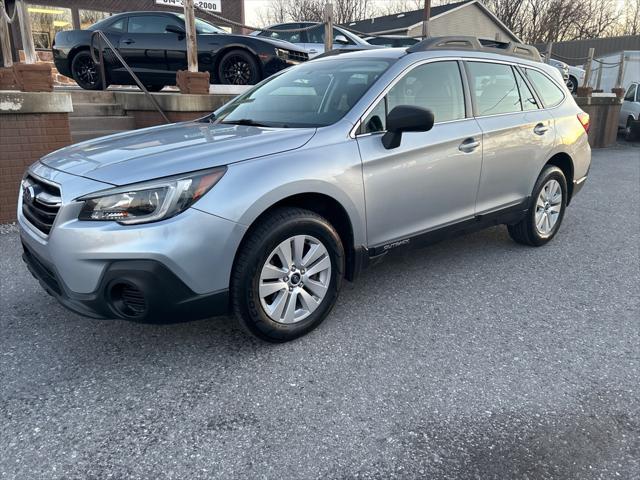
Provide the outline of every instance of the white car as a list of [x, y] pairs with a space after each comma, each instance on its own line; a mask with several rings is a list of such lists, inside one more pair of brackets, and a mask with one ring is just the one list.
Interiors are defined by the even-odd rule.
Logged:
[[[270, 30], [283, 30], [282, 32], [274, 31], [256, 31], [251, 33], [251, 35], [284, 40], [306, 50], [310, 59], [323, 53], [325, 49], [324, 44], [325, 31], [323, 25], [316, 22], [292, 22], [288, 23], [278, 24], [267, 27]], [[355, 49], [359, 50], [376, 48], [358, 36], [340, 27], [333, 27], [333, 49]], [[294, 32], [288, 30], [307, 28], [315, 24], [318, 25], [318, 28]]]
[[640, 83], [634, 81], [628, 88], [626, 92], [620, 112], [618, 126], [624, 129], [626, 139], [631, 139], [639, 134], [640, 126]]

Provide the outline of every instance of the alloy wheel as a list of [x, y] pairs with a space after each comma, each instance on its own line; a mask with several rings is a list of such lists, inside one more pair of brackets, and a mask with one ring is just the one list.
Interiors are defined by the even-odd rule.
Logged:
[[552, 178], [544, 185], [539, 194], [536, 202], [535, 221], [536, 229], [541, 236], [547, 236], [552, 232], [559, 218], [562, 208], [562, 190], [558, 181]]
[[327, 248], [315, 237], [308, 235], [297, 235], [287, 239], [279, 244], [269, 255], [261, 270], [259, 281], [259, 296], [262, 307], [271, 320], [279, 323], [290, 324], [302, 321], [314, 312], [322, 302], [328, 290], [331, 279], [331, 261]]
[[245, 85], [249, 83], [252, 75], [251, 66], [243, 57], [234, 55], [226, 59], [223, 66], [223, 76], [228, 84]]
[[98, 75], [96, 66], [90, 57], [86, 57], [79, 60], [76, 66], [76, 74], [79, 79], [88, 85], [95, 85], [98, 79]]

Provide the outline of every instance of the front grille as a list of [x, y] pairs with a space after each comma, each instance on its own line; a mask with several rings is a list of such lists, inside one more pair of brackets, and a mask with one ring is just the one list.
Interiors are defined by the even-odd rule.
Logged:
[[305, 52], [288, 51], [288, 59], [295, 62], [304, 62], [308, 60], [308, 54]]
[[42, 232], [48, 235], [51, 230], [61, 205], [61, 196], [60, 189], [56, 186], [41, 180], [33, 176], [29, 175], [22, 182], [22, 212], [26, 219], [35, 227]]

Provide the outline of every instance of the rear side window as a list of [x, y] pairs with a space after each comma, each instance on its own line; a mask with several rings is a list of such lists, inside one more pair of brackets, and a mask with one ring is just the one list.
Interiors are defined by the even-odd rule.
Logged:
[[531, 81], [546, 107], [549, 108], [556, 106], [561, 103], [564, 98], [564, 93], [560, 88], [545, 75], [536, 70], [529, 69], [525, 69], [526, 75]]
[[479, 62], [470, 62], [467, 64], [470, 75], [471, 88], [475, 96], [477, 115], [482, 116], [518, 112], [522, 111], [522, 104], [515, 74], [512, 67], [508, 65]]

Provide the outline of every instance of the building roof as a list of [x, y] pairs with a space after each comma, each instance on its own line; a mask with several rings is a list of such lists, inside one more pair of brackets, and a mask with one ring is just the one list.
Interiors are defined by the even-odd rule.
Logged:
[[[377, 17], [370, 19], [347, 23], [342, 25], [348, 28], [365, 33], [370, 33], [393, 32], [401, 30], [407, 30], [423, 21], [424, 10], [420, 9], [402, 13]], [[431, 9], [431, 17], [432, 19], [449, 11], [462, 6], [466, 4], [475, 2], [477, 0], [464, 0], [464, 1], [433, 7]]]

